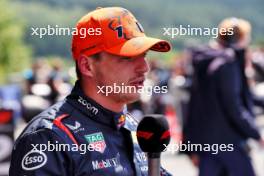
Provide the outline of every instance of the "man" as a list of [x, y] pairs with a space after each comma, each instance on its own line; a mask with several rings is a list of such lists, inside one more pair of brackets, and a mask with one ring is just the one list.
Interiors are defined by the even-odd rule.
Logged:
[[[213, 151], [206, 152], [202, 151], [198, 151], [200, 162], [199, 161], [200, 176], [218, 176], [222, 175], [239, 176], [255, 176], [247, 150], [246, 140], [252, 138], [262, 143], [261, 136], [254, 123], [254, 114], [252, 108], [252, 99], [244, 71], [245, 65], [245, 51], [249, 44], [250, 38], [250, 32], [251, 28], [249, 22], [242, 19], [231, 18], [223, 21], [219, 26], [219, 30], [234, 31], [229, 34], [219, 34], [218, 40], [216, 44], [211, 46], [197, 49], [193, 52], [193, 58], [194, 74], [189, 113], [186, 121], [184, 133], [186, 141], [197, 144], [206, 144], [222, 146], [217, 153]], [[197, 161], [197, 155], [191, 154], [193, 158]]]
[[[27, 175], [66, 175], [92, 175], [96, 176], [103, 175], [114, 175], [118, 176], [135, 175], [140, 176], [147, 175], [147, 159], [140, 149], [135, 137], [135, 131], [138, 123], [135, 119], [124, 112], [124, 108], [127, 103], [133, 102], [139, 98], [137, 91], [129, 93], [123, 92], [117, 94], [108, 91], [108, 87], [113, 85], [124, 86], [133, 86], [138, 90], [143, 84], [148, 67], [145, 57], [148, 50], [153, 50], [162, 52], [166, 52], [170, 50], [170, 45], [168, 42], [158, 39], [146, 37], [142, 27], [132, 14], [128, 10], [117, 7], [111, 7], [107, 8], [99, 8], [89, 13], [80, 19], [76, 27], [80, 31], [84, 29], [91, 34], [85, 36], [80, 32], [73, 36], [72, 47], [73, 56], [75, 60], [78, 79], [70, 95], [62, 102], [56, 104], [36, 117], [31, 122], [16, 141], [13, 152], [10, 170], [10, 176]], [[51, 151], [43, 150], [39, 144], [71, 144], [72, 150], [68, 151]], [[168, 173], [161, 168], [161, 175], [169, 175]], [[87, 147], [87, 151], [81, 150], [84, 143]], [[76, 145], [79, 146], [78, 150], [73, 150]]]

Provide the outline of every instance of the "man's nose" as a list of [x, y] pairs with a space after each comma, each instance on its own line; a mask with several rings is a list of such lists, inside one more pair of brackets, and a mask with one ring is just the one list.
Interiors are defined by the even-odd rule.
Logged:
[[143, 56], [141, 57], [136, 59], [136, 72], [139, 73], [143, 73], [143, 74], [148, 72], [149, 71], [149, 67], [148, 62], [147, 62], [145, 57]]

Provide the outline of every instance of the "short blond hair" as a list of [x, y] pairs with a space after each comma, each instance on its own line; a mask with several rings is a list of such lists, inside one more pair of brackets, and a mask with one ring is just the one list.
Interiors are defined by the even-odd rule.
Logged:
[[233, 30], [233, 34], [232, 35], [224, 34], [219, 33], [218, 38], [219, 41], [225, 43], [230, 43], [239, 41], [251, 35], [251, 24], [246, 20], [238, 18], [233, 17], [231, 18], [227, 18], [222, 21], [219, 25], [218, 28], [227, 30], [227, 31], [231, 29]]

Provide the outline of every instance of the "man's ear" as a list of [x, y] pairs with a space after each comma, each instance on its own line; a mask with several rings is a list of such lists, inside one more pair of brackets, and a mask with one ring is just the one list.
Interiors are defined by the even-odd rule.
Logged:
[[84, 56], [86, 55], [81, 55], [79, 59], [77, 61], [79, 70], [81, 73], [81, 74], [86, 76], [93, 77], [92, 66], [92, 58], [90, 57]]

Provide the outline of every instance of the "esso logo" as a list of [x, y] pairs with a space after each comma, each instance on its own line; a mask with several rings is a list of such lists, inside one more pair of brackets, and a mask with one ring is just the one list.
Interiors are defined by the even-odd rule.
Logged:
[[29, 152], [23, 157], [22, 162], [22, 168], [25, 170], [34, 170], [39, 168], [43, 166], [47, 163], [47, 157], [45, 153], [41, 151], [36, 150], [32, 150]]

